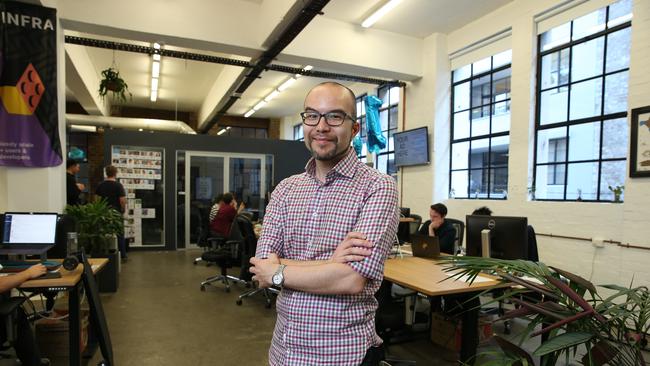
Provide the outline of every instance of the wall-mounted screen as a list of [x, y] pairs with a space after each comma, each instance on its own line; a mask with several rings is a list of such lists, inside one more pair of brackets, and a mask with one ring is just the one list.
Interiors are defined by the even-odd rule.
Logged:
[[430, 162], [429, 158], [428, 127], [422, 127], [420, 128], [414, 129], [396, 133], [393, 135], [395, 147], [395, 165], [398, 167], [427, 164]]

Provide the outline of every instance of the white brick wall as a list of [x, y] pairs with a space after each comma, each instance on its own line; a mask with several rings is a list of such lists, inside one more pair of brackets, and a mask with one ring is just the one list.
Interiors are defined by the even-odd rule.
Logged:
[[[462, 219], [478, 206], [487, 205], [497, 214], [527, 216], [538, 233], [585, 237], [600, 237], [650, 248], [650, 178], [626, 179], [625, 203], [621, 204], [595, 203], [532, 202], [526, 197], [532, 162], [534, 129], [536, 25], [534, 21], [535, 16], [565, 1], [549, 0], [540, 1], [517, 0], [448, 35], [438, 35], [434, 41], [426, 42], [424, 54], [429, 59], [422, 79], [407, 88], [406, 129], [416, 128], [434, 119], [432, 138], [435, 164], [427, 167], [405, 168], [401, 179], [402, 205], [411, 207], [412, 211], [426, 216], [431, 202], [443, 201], [450, 208], [449, 216]], [[448, 164], [449, 132], [449, 65], [440, 65], [440, 53], [450, 53], [509, 27], [512, 28], [513, 61], [512, 66], [512, 93], [508, 201], [468, 200], [447, 200]], [[548, 264], [573, 271], [599, 284], [612, 283], [628, 285], [633, 277], [635, 284], [650, 285], [650, 250], [630, 249], [607, 245], [603, 248], [595, 248], [588, 242], [538, 236], [540, 259]], [[632, 108], [650, 105], [650, 73], [646, 70], [650, 57], [650, 0], [634, 0], [628, 107]], [[440, 43], [446, 39], [446, 48]]]

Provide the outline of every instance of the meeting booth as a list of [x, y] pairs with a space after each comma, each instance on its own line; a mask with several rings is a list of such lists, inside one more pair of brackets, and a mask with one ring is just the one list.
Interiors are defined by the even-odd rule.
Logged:
[[181, 134], [165, 132], [145, 132], [122, 130], [106, 130], [104, 137], [104, 164], [112, 164], [118, 167], [118, 179], [124, 185], [127, 195], [127, 209], [125, 213], [125, 235], [130, 241], [130, 249], [159, 249], [172, 250], [195, 247], [203, 216], [208, 215], [216, 195], [226, 192], [234, 192], [238, 198], [255, 217], [263, 218], [269, 191], [285, 177], [303, 172], [310, 155], [303, 142], [203, 135]]

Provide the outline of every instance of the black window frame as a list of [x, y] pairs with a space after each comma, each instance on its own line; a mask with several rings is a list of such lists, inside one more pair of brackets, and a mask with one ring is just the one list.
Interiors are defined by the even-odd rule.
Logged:
[[[492, 133], [494, 112], [497, 105], [504, 103], [510, 114], [511, 102], [511, 96], [512, 74], [510, 73], [508, 97], [501, 100], [496, 100], [493, 93], [494, 75], [512, 68], [512, 58], [509, 63], [494, 67], [494, 57], [503, 52], [499, 52], [490, 56], [490, 68], [486, 71], [473, 75], [475, 62], [463, 67], [469, 66], [469, 76], [454, 81], [454, 71], [460, 68], [451, 71], [450, 125], [449, 166], [449, 188], [450, 198], [459, 199], [478, 199], [501, 200], [507, 199], [507, 188], [509, 177], [509, 163], [504, 164], [492, 164], [489, 159], [492, 155], [492, 139], [508, 136], [508, 151], [510, 147], [509, 135], [512, 122], [506, 131]], [[488, 161], [479, 168], [472, 168], [472, 141], [488, 139]], [[462, 169], [453, 169], [453, 144], [469, 142], [467, 167]], [[480, 117], [484, 117], [484, 111], [487, 106], [489, 117], [489, 130], [487, 134], [472, 136], [474, 110], [479, 109]], [[455, 115], [465, 112], [469, 113], [469, 137], [454, 139]], [[452, 191], [453, 187], [452, 182], [453, 172], [467, 171], [468, 177], [466, 197], [459, 197]], [[455, 94], [455, 87], [465, 83], [469, 83], [469, 91], [468, 108], [456, 111], [454, 110]], [[473, 105], [474, 90], [473, 82], [488, 76], [490, 81], [487, 85], [490, 91], [488, 102], [484, 103], [485, 99], [484, 90], [486, 84], [481, 84], [481, 105]], [[472, 171], [481, 171], [482, 182], [485, 178], [486, 195], [470, 193]], [[492, 192], [492, 182], [497, 170], [506, 170], [506, 189], [498, 196]]]
[[302, 122], [299, 123], [294, 125], [293, 128], [293, 140], [296, 141], [304, 141], [304, 133], [300, 133], [299, 135], [303, 137], [296, 138], [297, 134], [298, 131], [302, 131]]
[[[603, 142], [604, 124], [608, 121], [627, 117], [627, 111], [605, 114], [606, 80], [608, 76], [628, 72], [629, 79], [629, 65], [625, 68], [607, 72], [607, 65], [608, 35], [618, 32], [631, 27], [631, 20], [609, 27], [610, 5], [606, 6], [605, 14], [604, 29], [598, 32], [573, 40], [574, 21], [580, 18], [571, 19], [570, 24], [569, 41], [546, 50], [542, 50], [542, 37], [545, 32], [538, 35], [537, 52], [536, 99], [533, 172], [533, 187], [536, 187], [538, 167], [545, 166], [554, 167], [554, 171], [561, 164], [564, 168], [563, 194], [562, 198], [539, 198], [539, 194], [535, 196], [534, 200], [545, 201], [570, 202], [574, 201], [601, 202], [612, 202], [609, 198], [603, 199], [601, 189], [602, 167], [604, 162], [627, 161], [627, 155], [623, 158], [603, 158]], [[569, 132], [570, 126], [599, 122], [600, 130], [598, 159], [569, 160], [570, 144]], [[580, 45], [599, 38], [603, 38], [603, 51], [602, 73], [577, 80], [572, 80], [573, 47]], [[576, 84], [601, 79], [600, 113], [595, 116], [571, 120], [571, 87]], [[584, 199], [579, 191], [575, 199], [567, 199], [567, 193], [569, 169], [569, 165], [578, 163], [598, 163], [598, 177], [596, 185], [596, 199]], [[565, 128], [566, 149], [564, 160], [554, 162], [538, 163], [538, 136], [541, 131], [559, 128]], [[541, 124], [541, 101], [542, 93], [554, 89], [567, 88], [567, 114], [566, 121]], [[558, 84], [542, 89], [542, 61], [543, 57], [557, 52], [559, 56], [557, 62], [561, 63], [561, 55], [563, 51], [568, 49], [568, 72], [565, 83], [560, 82], [560, 70], [558, 69]]]

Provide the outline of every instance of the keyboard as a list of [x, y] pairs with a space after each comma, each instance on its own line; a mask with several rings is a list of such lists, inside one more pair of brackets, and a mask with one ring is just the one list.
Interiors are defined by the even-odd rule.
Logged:
[[[0, 273], [9, 273], [20, 272], [40, 262], [37, 261], [12, 261], [7, 260], [3, 261], [0, 261], [0, 265], [2, 265], [2, 269], [0, 269]], [[61, 265], [61, 263], [56, 261], [43, 261], [39, 263], [41, 263], [46, 267], [48, 271], [52, 271], [58, 269]]]

